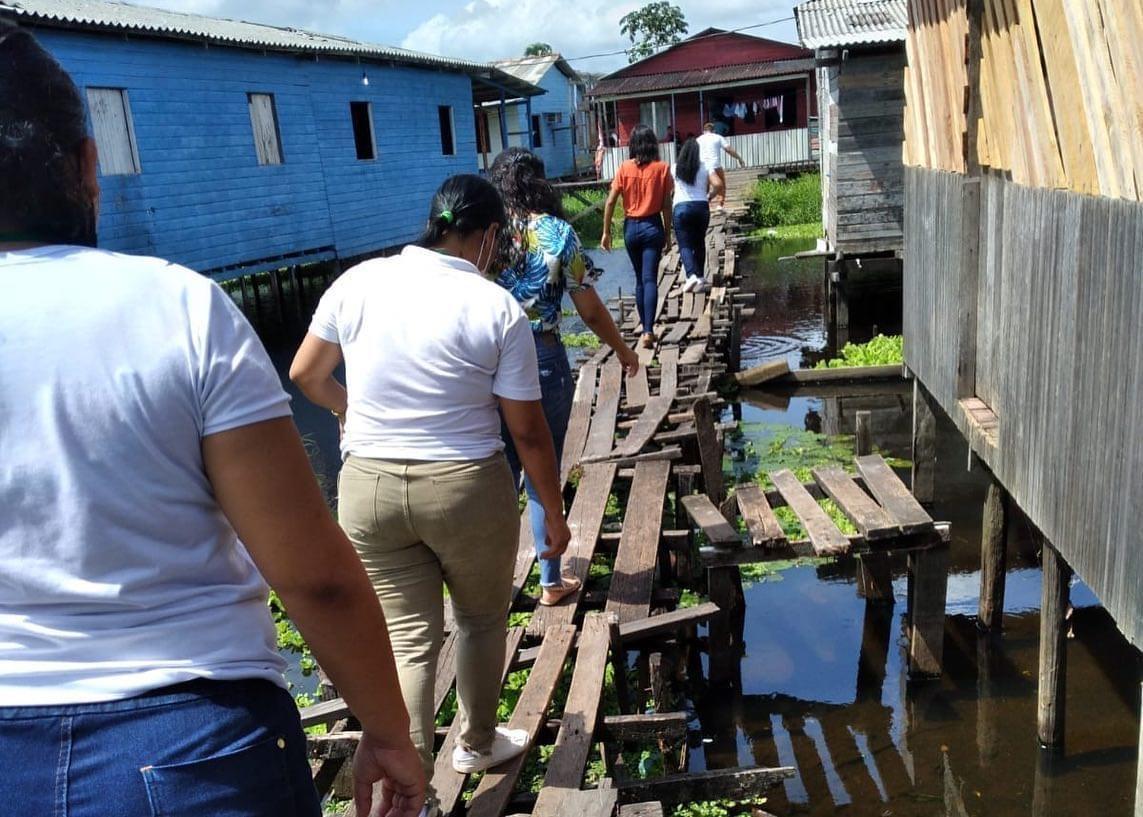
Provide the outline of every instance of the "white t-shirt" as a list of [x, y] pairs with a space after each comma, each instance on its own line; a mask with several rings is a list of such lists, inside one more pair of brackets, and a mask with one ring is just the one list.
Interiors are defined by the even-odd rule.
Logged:
[[503, 450], [496, 396], [517, 400], [541, 399], [535, 346], [529, 321], [511, 293], [485, 278], [468, 261], [410, 245], [398, 256], [367, 261], [346, 272], [326, 291], [315, 312], [309, 331], [325, 341], [340, 344], [345, 361], [348, 408], [341, 454], [368, 458], [429, 461], [468, 461], [482, 459]]
[[260, 342], [230, 298], [207, 278], [164, 261], [77, 247], [54, 246], [0, 254], [0, 602], [0, 705], [56, 705], [120, 699], [193, 678], [231, 679], [264, 678], [284, 686], [264, 582], [216, 502], [204, 470], [200, 446], [204, 436], [289, 414], [288, 399]]
[[696, 138], [700, 149], [700, 159], [710, 172], [721, 167], [722, 153], [728, 141], [724, 137], [716, 133], [708, 131]]
[[692, 202], [707, 202], [709, 198], [708, 184], [709, 172], [706, 166], [700, 162], [693, 184], [688, 184], [677, 176], [677, 165], [673, 164], [671, 168], [671, 172], [674, 179], [674, 193], [673, 204], [676, 206], [683, 203]]

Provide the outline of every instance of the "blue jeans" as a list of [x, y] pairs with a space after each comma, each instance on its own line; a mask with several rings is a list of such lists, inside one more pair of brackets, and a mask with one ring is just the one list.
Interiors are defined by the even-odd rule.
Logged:
[[[541, 404], [554, 441], [557, 469], [560, 462], [574, 395], [574, 382], [564, 344], [550, 335], [535, 335], [542, 397]], [[528, 512], [537, 555], [546, 550], [546, 518], [531, 480], [525, 474], [524, 487], [528, 497]], [[540, 559], [540, 582], [542, 586], [557, 586], [561, 584], [561, 558]], [[505, 452], [512, 472], [515, 485], [519, 487], [522, 467], [512, 436], [502, 426], [502, 433], [506, 446]]]
[[709, 203], [700, 201], [690, 201], [674, 205], [672, 219], [681, 258], [687, 278], [695, 277], [703, 278], [705, 271], [706, 245], [705, 239], [710, 219]]
[[287, 692], [265, 680], [221, 682], [199, 680], [161, 689], [138, 697], [97, 704], [0, 708], [0, 763], [5, 803], [0, 812], [62, 817], [319, 817], [321, 811], [307, 761], [305, 740], [294, 701]]
[[657, 279], [660, 262], [665, 243], [665, 231], [660, 215], [641, 218], [626, 218], [624, 225], [625, 245], [635, 273], [635, 294], [638, 313], [645, 333], [653, 333], [653, 325], [656, 312], [658, 296]]

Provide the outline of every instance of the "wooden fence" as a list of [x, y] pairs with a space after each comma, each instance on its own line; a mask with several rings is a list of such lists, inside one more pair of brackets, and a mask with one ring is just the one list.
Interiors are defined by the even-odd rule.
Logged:
[[[742, 158], [745, 167], [780, 167], [804, 163], [813, 160], [810, 139], [810, 130], [806, 128], [791, 129], [764, 133], [728, 137], [728, 143]], [[613, 179], [619, 165], [628, 158], [628, 147], [606, 148], [600, 177], [607, 180]], [[673, 163], [676, 155], [676, 146], [668, 142], [659, 145], [660, 156], [666, 163]], [[734, 167], [733, 160], [728, 160], [723, 166]]]
[[[904, 322], [906, 363], [970, 439], [976, 451], [1022, 509], [1097, 595], [1132, 644], [1143, 646], [1143, 429], [1143, 267], [1143, 204], [1024, 186], [990, 173], [980, 179], [939, 171], [906, 167]], [[981, 429], [968, 407], [982, 400], [996, 417], [995, 428]], [[979, 222], [971, 204], [979, 196]]]
[[[966, 145], [974, 146], [978, 165], [1008, 172], [1013, 180], [1034, 187], [1057, 188], [1136, 201], [1143, 200], [1143, 59], [1139, 48], [1143, 38], [1143, 3], [1131, 0], [910, 0], [904, 158], [906, 164], [949, 171], [966, 172]], [[969, 30], [979, 18], [979, 54]], [[966, 111], [965, 96], [979, 99], [979, 109]], [[978, 18], [968, 12], [979, 8]]]

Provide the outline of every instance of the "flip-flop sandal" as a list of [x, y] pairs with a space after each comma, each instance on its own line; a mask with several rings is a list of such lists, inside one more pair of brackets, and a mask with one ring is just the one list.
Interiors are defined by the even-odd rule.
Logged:
[[[563, 577], [561, 585], [558, 588], [554, 587], [546, 587], [542, 588], [538, 603], [542, 606], [555, 606], [571, 595], [582, 587], [582, 583], [579, 579], [571, 577]], [[544, 601], [544, 591], [550, 591], [557, 594], [554, 600]]]

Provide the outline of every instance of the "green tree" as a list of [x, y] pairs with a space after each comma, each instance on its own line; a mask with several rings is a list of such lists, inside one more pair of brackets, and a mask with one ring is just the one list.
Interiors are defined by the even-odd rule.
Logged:
[[639, 9], [624, 16], [620, 21], [621, 34], [626, 35], [633, 44], [627, 51], [629, 62], [633, 63], [650, 56], [660, 49], [680, 42], [688, 27], [681, 8], [664, 0], [647, 4]]
[[526, 47], [525, 56], [529, 57], [540, 56], [549, 56], [553, 54], [553, 50], [550, 44], [542, 42], [535, 42]]

